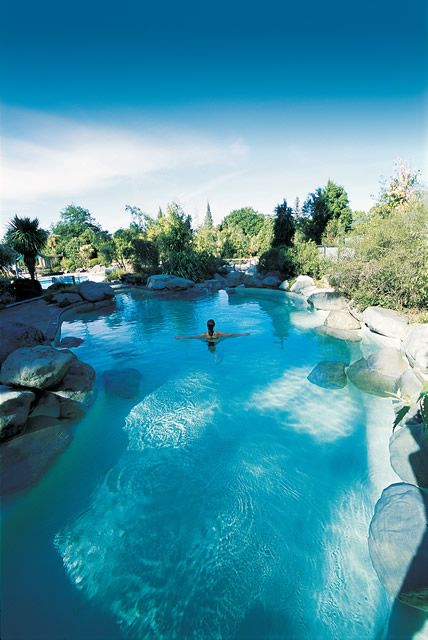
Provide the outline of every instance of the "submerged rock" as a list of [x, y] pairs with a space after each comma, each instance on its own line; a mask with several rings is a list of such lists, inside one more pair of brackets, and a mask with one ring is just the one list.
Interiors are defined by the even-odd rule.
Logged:
[[43, 389], [53, 387], [61, 381], [75, 358], [74, 354], [65, 350], [58, 350], [49, 346], [42, 345], [33, 347], [23, 347], [16, 350], [9, 355], [1, 367], [0, 378], [2, 384]]
[[390, 439], [389, 448], [391, 466], [402, 481], [428, 489], [428, 431], [422, 423], [408, 424], [404, 426], [395, 430]]
[[408, 329], [408, 318], [403, 314], [396, 311], [375, 306], [372, 306], [365, 309], [363, 313], [363, 320], [369, 329], [374, 332], [391, 338], [397, 338], [402, 339], [406, 336]]
[[66, 336], [61, 339], [61, 340], [59, 344], [60, 347], [65, 348], [74, 348], [82, 344], [85, 341], [81, 338], [80, 338], [72, 336]]
[[337, 311], [347, 309], [347, 304], [346, 300], [341, 293], [333, 291], [325, 291], [321, 292], [315, 292], [308, 296], [308, 303], [312, 305], [315, 309], [329, 311], [333, 310]]
[[0, 321], [0, 333], [1, 337], [0, 348], [0, 363], [4, 361], [10, 353], [21, 347], [29, 347], [48, 343], [46, 335], [40, 330], [34, 327], [24, 323], [18, 322]]
[[141, 377], [141, 373], [136, 368], [124, 368], [120, 369], [114, 369], [108, 370], [103, 373], [104, 382], [107, 393], [110, 393], [126, 399], [130, 399], [136, 397], [139, 391]]
[[400, 483], [392, 485], [385, 489], [376, 505], [369, 531], [369, 549], [372, 562], [380, 581], [391, 596], [408, 605], [428, 612], [428, 531], [427, 527], [428, 511], [428, 493], [410, 484]]
[[347, 375], [350, 382], [364, 392], [385, 397], [389, 396], [397, 391], [398, 381], [396, 377], [388, 376], [370, 368], [366, 360], [363, 358], [351, 364], [347, 370]]
[[324, 335], [338, 339], [350, 342], [359, 342], [362, 338], [361, 331], [355, 330], [347, 330], [335, 328], [329, 326], [323, 325], [320, 327], [316, 327], [315, 331], [321, 335]]
[[72, 419], [80, 417], [95, 399], [95, 390], [93, 389], [95, 378], [95, 371], [91, 366], [77, 359], [75, 359], [60, 384], [49, 392], [59, 400], [60, 406], [60, 418]]
[[403, 343], [403, 347], [410, 364], [418, 369], [425, 374], [428, 374], [428, 323], [424, 324], [416, 324], [411, 326], [408, 334]]
[[0, 389], [0, 439], [5, 439], [15, 435], [21, 431], [27, 420], [31, 406], [35, 399], [35, 394], [28, 390], [19, 390], [3, 386]]
[[113, 288], [109, 285], [105, 283], [99, 283], [88, 280], [81, 283], [79, 287], [79, 292], [82, 298], [87, 301], [91, 302], [95, 302], [103, 300], [112, 298], [115, 296], [115, 292]]
[[0, 449], [0, 494], [4, 495], [27, 488], [35, 483], [42, 475], [57, 456], [70, 444], [72, 437], [66, 428], [59, 426], [49, 426], [42, 429], [21, 435], [2, 445]]
[[308, 380], [312, 383], [318, 386], [329, 389], [337, 389], [345, 387], [347, 383], [347, 380], [345, 370], [345, 364], [341, 362], [324, 361], [319, 363], [311, 372], [308, 376]]

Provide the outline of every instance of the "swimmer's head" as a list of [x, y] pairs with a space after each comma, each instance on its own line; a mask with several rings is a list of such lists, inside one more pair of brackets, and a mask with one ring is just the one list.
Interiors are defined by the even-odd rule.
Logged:
[[212, 319], [211, 319], [207, 321], [207, 324], [208, 334], [212, 336], [214, 332], [215, 321]]

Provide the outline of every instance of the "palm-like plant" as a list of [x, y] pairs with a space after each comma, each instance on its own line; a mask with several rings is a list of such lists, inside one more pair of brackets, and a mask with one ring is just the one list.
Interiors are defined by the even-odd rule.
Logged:
[[48, 235], [46, 231], [39, 227], [39, 222], [37, 218], [31, 219], [28, 217], [20, 218], [16, 214], [9, 224], [5, 239], [8, 245], [12, 247], [16, 251], [23, 255], [24, 262], [28, 269], [31, 279], [35, 280], [35, 271], [36, 257], [44, 247], [46, 243]]

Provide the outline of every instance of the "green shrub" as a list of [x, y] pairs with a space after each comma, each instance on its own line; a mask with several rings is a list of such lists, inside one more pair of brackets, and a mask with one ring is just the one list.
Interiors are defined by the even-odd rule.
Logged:
[[267, 251], [260, 257], [258, 265], [258, 271], [263, 274], [272, 271], [278, 271], [288, 278], [296, 274], [296, 268], [292, 253], [292, 250], [284, 246], [272, 248]]
[[118, 269], [113, 269], [105, 274], [105, 281], [110, 282], [118, 280], [121, 280], [124, 275], [127, 274], [126, 270], [124, 269], [116, 268]]
[[295, 270], [299, 275], [308, 275], [318, 279], [325, 273], [326, 267], [326, 262], [320, 255], [315, 242], [313, 241], [309, 241], [307, 242], [298, 242], [292, 247], [291, 252], [292, 258], [294, 262]]
[[408, 308], [425, 309], [428, 304], [428, 259], [426, 242], [428, 211], [425, 206], [416, 211], [400, 210], [393, 211], [387, 218], [377, 217], [361, 224], [355, 229], [350, 247], [354, 254], [333, 264], [329, 277], [331, 284], [353, 299], [359, 307], [364, 308], [370, 305], [378, 305], [393, 309], [403, 309]]
[[206, 252], [197, 252], [189, 250], [169, 254], [162, 264], [162, 272], [190, 279], [197, 282], [206, 279], [211, 278], [215, 272], [219, 269], [223, 262], [221, 259]]

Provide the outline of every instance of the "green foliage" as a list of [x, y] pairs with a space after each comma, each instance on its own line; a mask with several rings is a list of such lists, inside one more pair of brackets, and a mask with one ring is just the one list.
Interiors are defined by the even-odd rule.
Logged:
[[122, 269], [112, 269], [112, 270], [106, 273], [105, 276], [105, 281], [110, 282], [116, 281], [117, 280], [121, 280], [122, 277], [127, 273], [126, 270]]
[[246, 207], [233, 211], [225, 217], [219, 227], [222, 239], [222, 255], [227, 258], [233, 258], [246, 257], [254, 255], [258, 252], [258, 247], [256, 239], [264, 224], [266, 219], [264, 215], [256, 211], [250, 207]]
[[407, 207], [414, 206], [418, 198], [419, 176], [420, 171], [415, 171], [409, 168], [402, 162], [395, 163], [393, 174], [387, 183], [386, 179], [381, 182], [381, 186], [377, 201], [371, 210], [369, 215], [387, 218], [393, 210], [402, 207]]
[[213, 219], [210, 206], [208, 201], [207, 206], [207, 208], [205, 218], [203, 223], [203, 227], [207, 229], [213, 229]]
[[295, 230], [295, 223], [292, 208], [288, 206], [286, 200], [284, 199], [283, 203], [276, 206], [275, 211], [272, 245], [273, 247], [286, 246], [291, 246]]
[[291, 250], [291, 254], [294, 264], [296, 273], [300, 275], [309, 275], [315, 278], [321, 277], [325, 271], [326, 265], [325, 261], [320, 257], [316, 243], [312, 241], [300, 242], [296, 243]]
[[151, 241], [139, 238], [133, 240], [133, 248], [134, 252], [131, 259], [133, 271], [142, 272], [147, 268], [153, 272], [158, 268], [159, 262], [159, 251], [155, 243]]
[[375, 217], [359, 225], [353, 233], [349, 248], [354, 253], [334, 264], [330, 279], [333, 285], [342, 291], [362, 308], [372, 305], [378, 305], [393, 309], [411, 308], [424, 309], [428, 304], [428, 259], [426, 241], [428, 222], [428, 209], [424, 205], [416, 210], [401, 208], [391, 212], [388, 218]]
[[324, 232], [330, 220], [337, 220], [340, 228], [345, 232], [351, 228], [352, 220], [352, 214], [349, 204], [348, 195], [343, 187], [329, 180], [326, 187], [317, 189], [307, 197], [302, 209], [302, 214], [299, 220], [301, 229], [303, 232], [306, 240], [313, 240], [316, 244], [320, 244]]
[[8, 273], [15, 263], [15, 260], [18, 254], [14, 249], [5, 244], [0, 244], [0, 273]]
[[191, 250], [188, 250], [175, 253], [171, 253], [162, 265], [162, 272], [193, 280], [196, 282], [211, 278], [221, 265], [222, 261], [218, 258], [206, 252], [198, 252]]
[[278, 271], [288, 278], [296, 275], [296, 270], [292, 252], [289, 247], [275, 247], [270, 249], [260, 257], [258, 267], [259, 272], [265, 273], [272, 271]]
[[35, 276], [35, 265], [37, 255], [44, 249], [47, 239], [47, 232], [39, 227], [39, 222], [37, 218], [31, 219], [29, 217], [19, 218], [16, 214], [9, 224], [5, 237], [5, 242], [17, 252], [23, 255], [24, 261], [30, 274], [31, 279], [34, 280]]
[[184, 212], [179, 204], [172, 203], [167, 206], [167, 212], [155, 221], [147, 230], [147, 238], [155, 243], [158, 249], [161, 260], [164, 261], [169, 259], [173, 253], [180, 252], [184, 252], [191, 248], [193, 240], [193, 232], [191, 226], [191, 217]]

